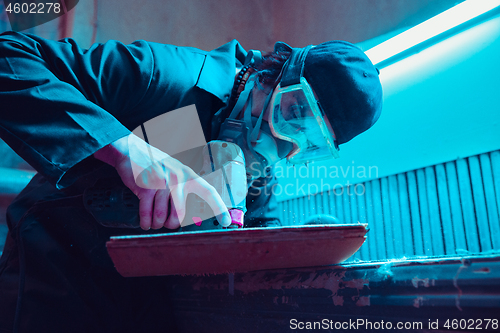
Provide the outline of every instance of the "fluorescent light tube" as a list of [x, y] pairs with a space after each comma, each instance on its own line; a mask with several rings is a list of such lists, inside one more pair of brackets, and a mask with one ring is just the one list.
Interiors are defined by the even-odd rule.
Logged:
[[432, 18], [392, 38], [370, 49], [365, 52], [372, 62], [376, 65], [408, 50], [415, 46], [452, 29], [500, 6], [500, 0], [467, 0]]

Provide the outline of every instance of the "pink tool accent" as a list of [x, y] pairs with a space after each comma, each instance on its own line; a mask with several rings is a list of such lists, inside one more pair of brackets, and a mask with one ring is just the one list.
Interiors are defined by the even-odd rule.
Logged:
[[232, 224], [234, 224], [238, 225], [238, 228], [242, 228], [244, 224], [244, 213], [242, 210], [236, 209], [229, 209], [229, 212], [232, 220]]
[[202, 219], [199, 217], [192, 217], [192, 219], [195, 225], [197, 226], [201, 226], [202, 222]]

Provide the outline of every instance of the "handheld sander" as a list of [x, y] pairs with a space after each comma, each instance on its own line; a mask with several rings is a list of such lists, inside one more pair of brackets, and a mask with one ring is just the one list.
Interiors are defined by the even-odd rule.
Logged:
[[[239, 228], [243, 227], [246, 208], [247, 180], [243, 153], [239, 146], [233, 143], [218, 140], [214, 140], [207, 143], [203, 148], [201, 153], [192, 154], [199, 161], [190, 165], [202, 164], [201, 168], [197, 173], [218, 191], [231, 216], [232, 222], [228, 228]], [[139, 200], [132, 191], [123, 184], [120, 178], [99, 179], [93, 186], [86, 189], [83, 196], [85, 208], [91, 213], [98, 222], [107, 227], [140, 228], [139, 209]], [[186, 200], [186, 215], [180, 226], [182, 231], [198, 231], [224, 228], [217, 221], [214, 213], [208, 203], [196, 195], [191, 193]]]

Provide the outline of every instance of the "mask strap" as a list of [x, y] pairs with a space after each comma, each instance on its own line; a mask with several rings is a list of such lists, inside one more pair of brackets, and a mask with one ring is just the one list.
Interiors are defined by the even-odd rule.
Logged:
[[252, 102], [251, 97], [248, 102], [245, 110], [243, 119], [245, 123], [248, 128], [247, 135], [247, 142], [253, 142], [249, 139], [251, 138], [251, 133], [253, 130], [253, 125], [251, 117], [252, 106]]
[[241, 111], [247, 102], [252, 91], [254, 86], [254, 84], [253, 80], [249, 80], [245, 85], [244, 89], [241, 93], [235, 106], [234, 106], [232, 111], [228, 118], [231, 119], [236, 119], [237, 116]]
[[249, 50], [245, 59], [244, 63], [245, 67], [246, 65], [250, 65], [253, 67], [255, 67], [261, 64], [263, 59], [262, 52], [258, 50]]
[[266, 98], [263, 109], [258, 119], [256, 124], [251, 133], [251, 134], [250, 138], [252, 143], [257, 141], [260, 130], [263, 117], [264, 114], [269, 104], [274, 91], [274, 89], [273, 89]]

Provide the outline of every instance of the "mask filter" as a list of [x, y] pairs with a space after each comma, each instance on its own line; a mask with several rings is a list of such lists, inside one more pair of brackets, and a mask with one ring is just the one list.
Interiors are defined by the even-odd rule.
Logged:
[[235, 119], [229, 119], [228, 117], [222, 125], [219, 134], [218, 140], [220, 140], [233, 143], [239, 146], [242, 150], [245, 157], [245, 163], [247, 178], [247, 183], [250, 187], [252, 181], [265, 175], [265, 168], [268, 164], [266, 158], [256, 152], [250, 144], [248, 140], [249, 134], [249, 130], [244, 121]]

